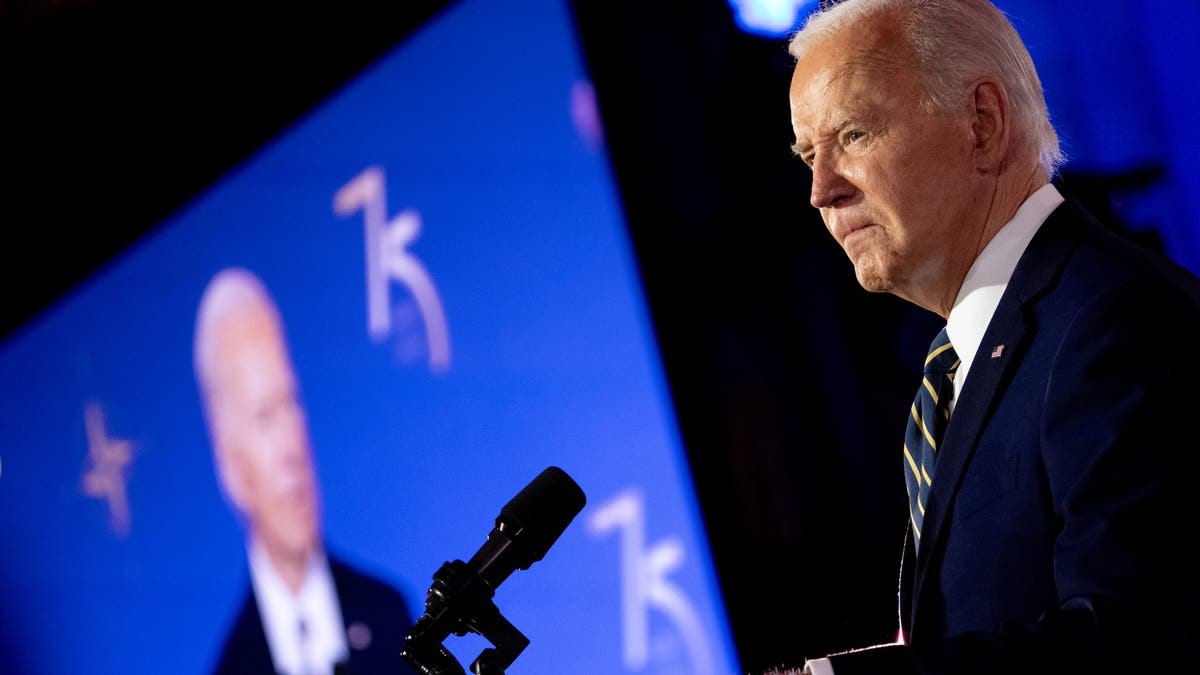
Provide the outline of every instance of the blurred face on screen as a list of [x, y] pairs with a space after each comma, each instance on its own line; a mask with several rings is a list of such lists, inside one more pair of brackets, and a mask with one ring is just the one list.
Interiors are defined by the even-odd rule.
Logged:
[[220, 446], [227, 489], [252, 531], [273, 559], [304, 557], [316, 549], [319, 536], [319, 501], [305, 415], [299, 400], [296, 381], [282, 333], [274, 315], [264, 307], [238, 311], [223, 321], [215, 336], [217, 377], [214, 402], [218, 413]]
[[870, 18], [815, 43], [796, 64], [790, 91], [795, 150], [812, 169], [811, 204], [819, 210], [826, 227], [852, 262], [859, 282], [868, 291], [893, 293], [935, 311], [956, 293], [962, 260], [970, 261], [979, 233], [966, 226], [972, 200], [972, 142], [970, 120], [966, 114], [931, 111], [922, 106], [922, 81], [899, 31], [884, 15]]

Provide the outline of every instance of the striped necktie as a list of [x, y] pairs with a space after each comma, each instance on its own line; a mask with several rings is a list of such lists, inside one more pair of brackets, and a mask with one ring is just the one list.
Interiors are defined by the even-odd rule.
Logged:
[[904, 446], [905, 473], [910, 503], [910, 515], [914, 536], [914, 545], [919, 547], [925, 507], [934, 474], [939, 445], [950, 417], [950, 403], [954, 394], [953, 379], [960, 362], [944, 327], [932, 343], [925, 362], [923, 380], [913, 403], [907, 427]]

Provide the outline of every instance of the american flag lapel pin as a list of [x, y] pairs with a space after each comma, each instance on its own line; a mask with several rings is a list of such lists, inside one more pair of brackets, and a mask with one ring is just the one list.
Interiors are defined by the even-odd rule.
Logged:
[[991, 358], [996, 359], [1001, 358], [1005, 349], [1005, 345], [1001, 344], [996, 346], [991, 353]]

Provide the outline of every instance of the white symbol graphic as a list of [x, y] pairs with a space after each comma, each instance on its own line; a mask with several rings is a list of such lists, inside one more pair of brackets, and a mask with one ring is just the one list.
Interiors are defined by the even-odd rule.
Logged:
[[646, 547], [643, 497], [637, 490], [629, 489], [593, 510], [587, 522], [588, 531], [597, 536], [620, 528], [620, 537], [623, 659], [628, 670], [641, 671], [650, 661], [649, 611], [653, 608], [662, 612], [680, 633], [696, 675], [712, 675], [717, 670], [704, 633], [704, 627], [684, 591], [667, 579], [668, 574], [682, 566], [685, 558], [685, 548], [679, 537], [666, 537], [650, 547]]
[[430, 275], [424, 265], [406, 248], [416, 240], [421, 230], [421, 217], [414, 209], [405, 209], [388, 222], [384, 171], [380, 166], [370, 166], [339, 189], [334, 198], [334, 212], [345, 217], [361, 209], [363, 213], [365, 236], [367, 302], [368, 308], [368, 334], [376, 343], [385, 340], [393, 331], [390, 282], [397, 281], [409, 289], [424, 323], [430, 370], [443, 373], [450, 367], [450, 345], [447, 325], [441, 299]]
[[131, 515], [127, 496], [125, 471], [132, 460], [133, 450], [130, 441], [110, 437], [105, 427], [103, 410], [99, 402], [90, 402], [85, 405], [84, 415], [90, 468], [85, 472], [82, 481], [82, 491], [84, 495], [107, 500], [110, 514], [110, 525], [117, 536], [127, 536], [131, 529]]

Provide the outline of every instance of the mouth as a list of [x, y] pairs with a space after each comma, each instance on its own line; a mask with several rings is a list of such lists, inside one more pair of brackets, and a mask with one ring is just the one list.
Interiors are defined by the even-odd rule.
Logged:
[[848, 240], [854, 235], [874, 226], [874, 224], [867, 222], [838, 228], [839, 232], [837, 238], [843, 247], [847, 244]]

